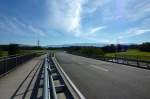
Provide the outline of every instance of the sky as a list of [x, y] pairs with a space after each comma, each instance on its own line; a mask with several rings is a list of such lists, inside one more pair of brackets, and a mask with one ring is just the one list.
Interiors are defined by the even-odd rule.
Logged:
[[44, 46], [47, 45], [56, 45], [78, 43], [135, 43], [150, 42], [150, 0], [0, 0], [0, 44], [16, 43], [33, 45], [37, 44], [37, 41], [40, 40], [40, 44]]

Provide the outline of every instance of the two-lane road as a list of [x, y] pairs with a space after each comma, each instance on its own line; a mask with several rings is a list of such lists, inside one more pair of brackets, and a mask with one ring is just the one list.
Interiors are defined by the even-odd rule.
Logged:
[[68, 75], [70, 78], [81, 92], [87, 99], [150, 99], [150, 70], [141, 69], [139, 68], [122, 65], [113, 63], [110, 63], [102, 61], [86, 58], [74, 55], [69, 54], [62, 52], [57, 52], [56, 55], [56, 57], [58, 61], [64, 70]]

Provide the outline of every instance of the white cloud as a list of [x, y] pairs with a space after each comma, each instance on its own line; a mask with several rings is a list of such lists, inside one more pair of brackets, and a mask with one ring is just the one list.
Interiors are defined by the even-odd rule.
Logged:
[[39, 34], [41, 36], [46, 36], [45, 32], [43, 30], [33, 27], [35, 26], [29, 25], [28, 28], [30, 31], [36, 34]]
[[103, 26], [100, 26], [98, 27], [92, 28], [90, 32], [90, 34], [93, 34], [107, 27]]
[[[82, 31], [86, 31], [90, 29], [87, 28], [86, 30], [85, 28], [83, 29], [81, 21], [84, 20], [81, 18], [85, 16], [83, 15], [86, 14], [86, 15], [90, 13], [90, 14], [96, 11], [97, 8], [105, 3], [106, 2], [102, 2], [99, 0], [65, 0], [61, 1], [53, 0], [47, 0], [48, 17], [48, 21], [50, 26], [51, 27], [55, 29], [60, 29], [58, 30], [64, 31], [68, 33], [72, 33], [73, 35], [78, 37], [82, 35], [86, 35], [87, 34]], [[93, 33], [99, 30], [104, 27], [98, 27], [96, 30], [96, 28], [91, 31], [87, 31]]]
[[150, 29], [143, 29], [139, 28], [135, 28], [130, 30], [126, 33], [129, 35], [136, 36], [136, 35], [140, 35], [145, 33], [150, 32]]
[[26, 24], [20, 20], [15, 17], [12, 18], [12, 17], [9, 18], [5, 17], [4, 18], [0, 20], [1, 21], [0, 24], [0, 31], [3, 33], [14, 34], [23, 36], [27, 35], [31, 35], [28, 33], [33, 33], [41, 36], [45, 36], [46, 35], [44, 31], [43, 30], [32, 25]]
[[132, 28], [130, 29], [123, 33], [124, 34], [118, 37], [120, 39], [127, 38], [140, 35], [147, 33], [150, 33], [150, 29], [146, 28]]
[[110, 0], [87, 0], [85, 4], [84, 5], [84, 13], [87, 14], [87, 13], [90, 14], [94, 13], [99, 7], [103, 7], [103, 5], [104, 5]]
[[48, 21], [51, 27], [58, 28], [63, 30], [72, 31], [80, 30], [82, 26], [81, 27], [81, 23], [83, 12], [84, 14], [85, 18], [87, 14], [90, 14], [94, 12], [99, 8], [100, 13], [102, 13], [102, 17], [105, 19], [112, 19], [112, 20], [120, 18], [133, 20], [138, 19], [149, 13], [150, 9], [150, 5], [148, 2], [148, 0], [142, 1], [144, 0], [113, 0], [115, 1], [109, 0], [65, 0], [61, 1], [53, 0], [47, 0], [47, 4], [48, 14], [49, 21]]
[[[47, 6], [46, 8], [49, 10], [48, 13], [48, 22], [51, 28], [62, 31], [64, 33], [73, 33], [70, 35], [72, 35], [83, 38], [91, 38], [91, 37], [96, 39], [96, 33], [101, 30], [107, 28], [104, 26], [100, 26], [103, 25], [109, 26], [108, 22], [109, 23], [113, 23], [108, 21], [111, 21], [109, 20], [116, 22], [114, 21], [124, 20], [128, 22], [133, 21], [140, 20], [146, 16], [150, 13], [150, 5], [148, 1], [149, 0], [117, 0], [111, 1], [113, 0], [62, 0], [64, 1], [58, 0], [47, 0], [48, 5]], [[147, 28], [134, 28], [130, 29], [118, 38], [125, 38], [137, 35], [141, 35], [141, 34], [149, 32], [149, 29]], [[101, 27], [93, 27], [96, 26], [98, 25]], [[100, 16], [99, 20], [98, 17], [98, 16]], [[98, 22], [94, 22], [97, 21], [98, 19]], [[88, 23], [83, 23], [86, 22]]]
[[78, 32], [80, 28], [81, 15], [82, 11], [82, 6], [84, 2], [84, 0], [65, 0], [61, 1], [53, 0], [47, 0], [48, 5], [47, 6], [49, 7], [47, 7], [49, 11], [49, 13], [48, 17], [50, 26], [54, 28], [63, 30], [69, 32], [75, 33], [75, 35], [77, 35], [80, 33]]
[[125, 17], [122, 17], [129, 20], [130, 21], [135, 21], [143, 18], [148, 15], [149, 15], [150, 11], [150, 5], [149, 0], [134, 0], [132, 1], [130, 0], [124, 3], [126, 3], [126, 7], [125, 5], [124, 10]]
[[101, 6], [100, 13], [102, 13], [102, 17], [105, 19], [103, 19], [104, 23], [106, 21], [111, 21], [109, 20], [114, 21], [119, 20], [123, 19], [121, 20], [131, 21], [135, 21], [143, 18], [148, 15], [149, 15], [150, 11], [150, 5], [149, 0], [115, 0], [111, 1], [113, 0], [108, 0], [108, 2], [107, 2], [102, 5]]

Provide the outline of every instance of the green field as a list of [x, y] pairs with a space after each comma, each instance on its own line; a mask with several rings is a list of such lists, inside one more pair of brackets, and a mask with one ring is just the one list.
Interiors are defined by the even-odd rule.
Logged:
[[[0, 57], [8, 56], [8, 51], [0, 51]], [[23, 54], [30, 53], [32, 51], [20, 50], [20, 51], [16, 53], [18, 54]]]
[[114, 55], [121, 56], [132, 59], [138, 59], [136, 58], [143, 60], [150, 60], [150, 52], [142, 52], [138, 50], [128, 50], [127, 52], [123, 52], [113, 53], [107, 53], [106, 56], [111, 57], [116, 56]]
[[[17, 52], [17, 54], [21, 54], [21, 55], [25, 54], [32, 53], [34, 52], [40, 54], [45, 53], [49, 50], [19, 50], [21, 51]], [[8, 51], [0, 51], [0, 57], [8, 56]]]
[[0, 57], [7, 56], [8, 56], [8, 51], [0, 51]]

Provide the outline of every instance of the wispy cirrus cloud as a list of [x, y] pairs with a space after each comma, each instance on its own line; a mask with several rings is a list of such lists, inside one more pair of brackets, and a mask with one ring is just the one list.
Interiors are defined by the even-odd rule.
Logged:
[[108, 0], [86, 0], [86, 2], [83, 7], [84, 11], [83, 13], [86, 15], [87, 14], [91, 14], [95, 12], [97, 12], [95, 11], [99, 9], [98, 8], [102, 7], [110, 1]]
[[45, 36], [46, 35], [45, 31], [32, 25], [24, 23], [24, 22], [20, 20], [15, 17], [8, 17], [10, 18], [6, 17], [3, 17], [0, 22], [0, 31], [1, 33], [14, 34], [22, 36], [30, 35], [34, 33], [36, 35]]
[[149, 0], [117, 0], [111, 1], [113, 0], [108, 0], [108, 2], [103, 5], [102, 6], [102, 14], [104, 18], [104, 21], [108, 20], [108, 21], [112, 20], [113, 21], [120, 20], [120, 19], [128, 21], [136, 21], [143, 18], [148, 15], [149, 15], [150, 11], [150, 5]]
[[150, 29], [148, 28], [139, 28], [135, 27], [137, 28], [132, 28], [123, 33], [123, 35], [118, 37], [120, 39], [122, 39], [132, 37], [141, 35], [146, 33], [150, 33]]
[[[91, 34], [105, 27], [96, 27], [92, 29], [86, 28], [88, 29], [83, 28], [83, 26], [82, 21], [84, 20], [83, 17], [96, 11], [96, 10], [99, 6], [103, 5], [104, 2], [100, 2], [100, 0], [66, 0], [62, 1], [50, 0], [52, 1], [48, 0], [47, 1], [48, 17], [48, 21], [51, 27], [54, 27], [52, 28], [57, 29], [65, 31], [65, 32], [73, 34], [75, 36], [81, 37], [79, 36], [83, 35], [87, 36], [87, 33], [83, 32], [89, 30], [88, 32], [88, 33], [90, 32]], [[95, 25], [91, 26], [94, 27], [94, 26]]]
[[[140, 0], [113, 0], [115, 1], [109, 0], [67, 0], [61, 1], [51, 0], [47, 0], [48, 18], [49, 21], [48, 21], [51, 27], [69, 32], [73, 33], [75, 35], [79, 35], [85, 31], [85, 28], [81, 28], [83, 27], [82, 21], [85, 20], [81, 17], [85, 17], [97, 11], [97, 13], [100, 13], [102, 18], [101, 19], [102, 22], [107, 22], [110, 20], [115, 21], [121, 19], [129, 21], [137, 20], [142, 18], [149, 14], [150, 12], [150, 7], [149, 0], [144, 0], [146, 1]], [[96, 24], [90, 24], [94, 26]], [[90, 20], [88, 21], [93, 21], [91, 20]], [[98, 24], [101, 25], [101, 24], [102, 23]]]
[[89, 34], [93, 34], [97, 32], [106, 28], [106, 26], [98, 26], [100, 27], [95, 27], [90, 30]]
[[41, 36], [46, 36], [46, 32], [41, 29], [35, 27], [31, 25], [30, 26], [29, 24], [28, 29], [34, 33], [36, 33], [40, 35]]
[[133, 29], [128, 32], [127, 33], [127, 34], [132, 35], [134, 36], [143, 34], [149, 32], [150, 32], [150, 29], [146, 29], [137, 28]]

